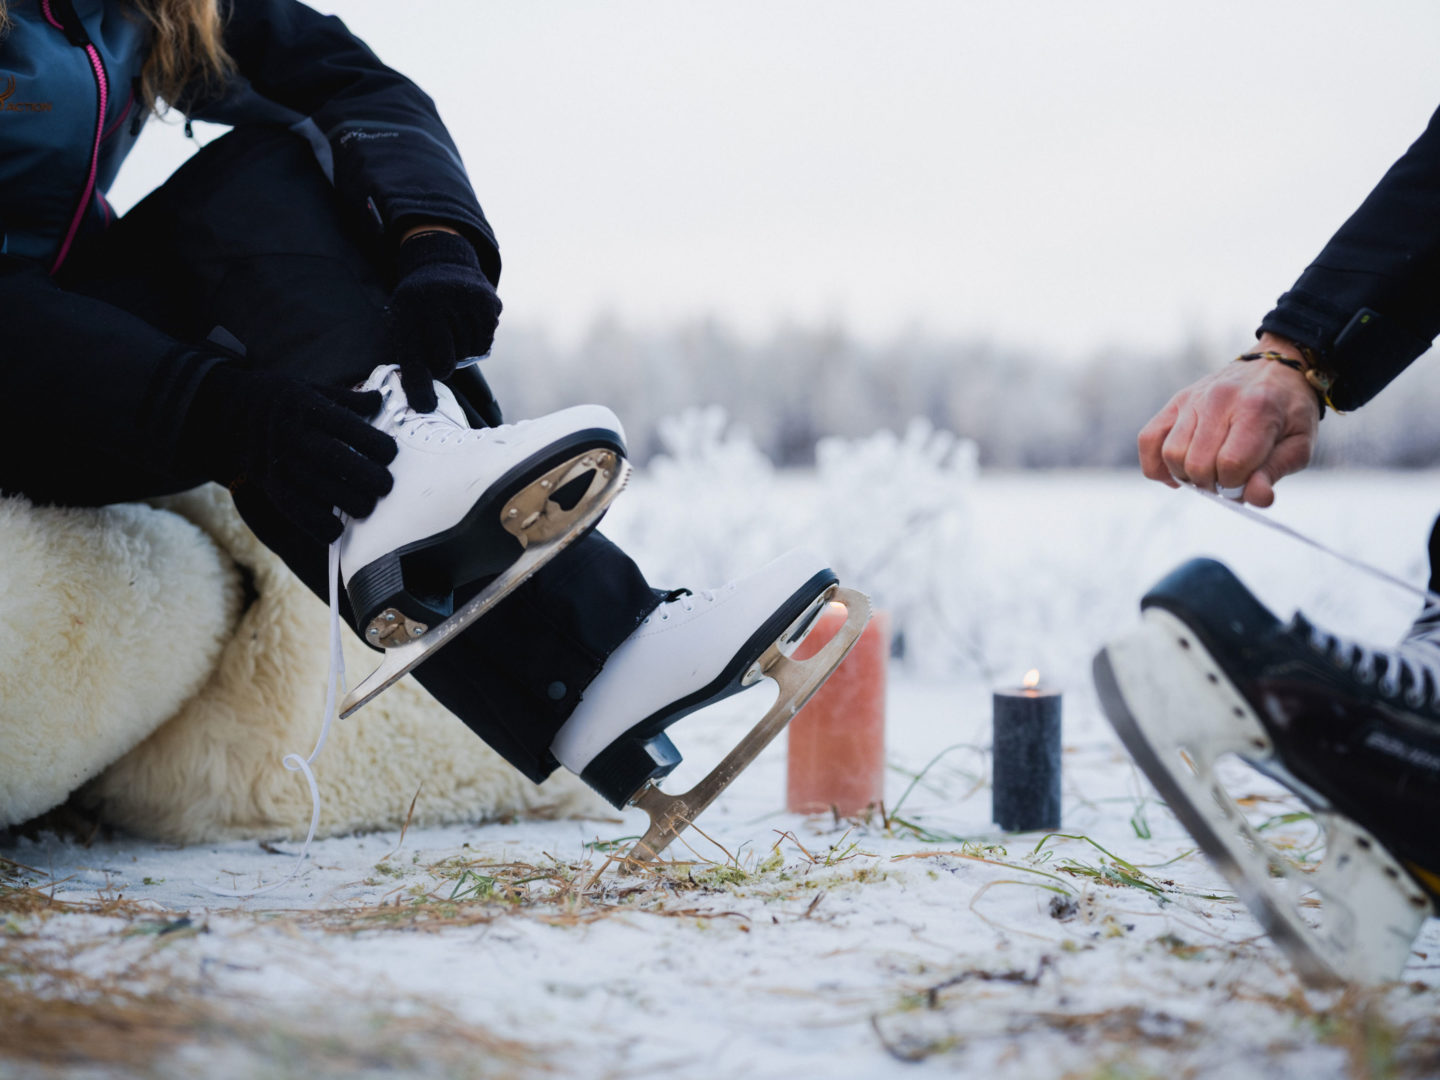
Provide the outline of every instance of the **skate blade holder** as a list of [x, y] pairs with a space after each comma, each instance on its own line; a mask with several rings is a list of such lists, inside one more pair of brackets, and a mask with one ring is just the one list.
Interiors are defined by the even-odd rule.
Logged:
[[[597, 491], [602, 491], [623, 460], [614, 450], [599, 448], [585, 453], [556, 466], [512, 496], [501, 510], [501, 526], [517, 539], [523, 551], [532, 543], [548, 543], [573, 526], [577, 504]], [[428, 625], [410, 618], [397, 608], [384, 609], [372, 619], [365, 632], [368, 643], [386, 649], [398, 648], [414, 641], [428, 632]]]
[[523, 549], [534, 543], [548, 543], [565, 534], [573, 524], [576, 505], [582, 500], [592, 499], [603, 490], [622, 465], [628, 472], [629, 466], [617, 452], [604, 448], [596, 448], [556, 466], [515, 494], [501, 510], [502, 526], [517, 538]]
[[[766, 676], [775, 680], [779, 688], [777, 699], [747, 735], [697, 785], [682, 793], [670, 795], [650, 780], [628, 802], [645, 812], [651, 821], [647, 832], [620, 858], [622, 873], [635, 873], [656, 863], [660, 855], [775, 738], [846, 657], [858, 641], [871, 614], [869, 598], [857, 590], [830, 585], [743, 676], [741, 685], [752, 686]], [[846, 619], [834, 636], [813, 656], [802, 662], [791, 657], [822, 609], [830, 602], [839, 602], [847, 609]]]
[[[348, 717], [445, 645], [511, 593], [592, 526], [625, 487], [632, 469], [627, 459], [610, 449], [593, 449], [580, 454], [540, 476], [507, 501], [500, 513], [501, 525], [517, 538], [523, 550], [517, 560], [445, 621], [432, 629], [409, 619], [395, 609], [387, 609], [366, 628], [370, 642], [386, 646], [382, 663], [344, 697], [340, 707], [340, 718]], [[378, 626], [382, 632], [370, 634]]]
[[[1413, 880], [1370, 832], [1329, 808], [1324, 799], [1285, 772], [1265, 726], [1187, 625], [1169, 612], [1153, 608], [1144, 612], [1144, 628], [1105, 648], [1095, 659], [1095, 679], [1104, 709], [1118, 735], [1164, 800], [1306, 982], [1323, 987], [1353, 982], [1371, 984], [1397, 979], [1411, 954], [1412, 943], [1434, 906]], [[1231, 754], [1264, 771], [1307, 800], [1325, 836], [1325, 856], [1318, 869], [1307, 873], [1282, 857], [1251, 826], [1216, 774], [1219, 761]], [[1312, 909], [1319, 900], [1319, 926], [1302, 917], [1302, 907]]]

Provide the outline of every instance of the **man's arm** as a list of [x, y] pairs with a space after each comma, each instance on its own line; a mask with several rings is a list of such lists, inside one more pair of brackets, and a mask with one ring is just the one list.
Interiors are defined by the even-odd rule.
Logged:
[[[1144, 475], [1170, 485], [1187, 481], [1206, 489], [1243, 488], [1243, 500], [1263, 507], [1272, 504], [1276, 481], [1307, 466], [1313, 453], [1317, 419], [1315, 386], [1325, 387], [1329, 403], [1341, 410], [1362, 406], [1427, 349], [1440, 330], [1440, 114], [1436, 112], [1425, 132], [1390, 170], [1262, 322], [1256, 351], [1275, 353], [1285, 359], [1233, 363], [1179, 391], [1141, 431], [1137, 445]], [[1311, 380], [1286, 362], [1312, 370]]]
[[1429, 347], [1440, 330], [1440, 114], [1438, 110], [1421, 136], [1390, 169], [1261, 324], [1261, 330], [1283, 337], [1311, 351], [1318, 368], [1334, 377], [1330, 398], [1338, 409], [1353, 409], [1365, 404]]

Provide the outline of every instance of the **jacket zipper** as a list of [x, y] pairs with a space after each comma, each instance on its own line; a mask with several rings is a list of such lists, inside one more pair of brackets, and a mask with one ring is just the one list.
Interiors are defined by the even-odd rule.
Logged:
[[58, 253], [49, 271], [53, 275], [58, 271], [66, 259], [95, 190], [98, 173], [98, 157], [104, 134], [104, 122], [108, 106], [109, 91], [107, 74], [99, 51], [84, 34], [82, 26], [73, 32], [57, 20], [52, 10], [51, 0], [41, 0], [44, 17], [52, 26], [66, 34], [68, 39], [84, 48], [96, 82], [98, 102], [97, 119], [88, 174], [75, 211]]

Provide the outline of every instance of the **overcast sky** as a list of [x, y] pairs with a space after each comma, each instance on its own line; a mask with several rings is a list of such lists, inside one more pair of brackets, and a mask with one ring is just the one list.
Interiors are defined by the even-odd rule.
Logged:
[[[1108, 0], [969, 3], [908, 0], [491, 2], [484, 0], [321, 0], [383, 57], [429, 90], [454, 133], [502, 246], [506, 319], [575, 334], [605, 310], [649, 327], [708, 313], [760, 334], [780, 320], [835, 320], [876, 339], [917, 323], [939, 334], [984, 335], [1073, 357], [1113, 343], [1169, 345], [1187, 329], [1248, 331], [1440, 106], [1440, 5], [1428, 0], [1382, 3], [1252, 0], [1195, 4]], [[178, 128], [152, 124], [114, 193], [122, 207], [164, 176], [188, 151]]]

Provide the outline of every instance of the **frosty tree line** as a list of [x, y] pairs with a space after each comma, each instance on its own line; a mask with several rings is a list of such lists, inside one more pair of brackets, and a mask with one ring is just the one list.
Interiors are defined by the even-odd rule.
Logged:
[[[861, 437], [882, 429], [901, 431], [916, 416], [977, 443], [983, 466], [1004, 468], [1125, 467], [1136, 462], [1135, 433], [1173, 391], [1221, 363], [1250, 339], [1242, 329], [1224, 336], [1186, 335], [1167, 351], [1145, 351], [1124, 347], [1097, 351], [1080, 362], [1058, 362], [1042, 353], [981, 339], [944, 338], [918, 330], [875, 344], [836, 326], [782, 326], [763, 336], [747, 336], [722, 322], [704, 319], [661, 330], [636, 330], [613, 319], [600, 319], [571, 346], [533, 328], [505, 325], [485, 369], [508, 416], [535, 416], [587, 399], [607, 403], [621, 414], [636, 461], [643, 463], [659, 450], [658, 422], [696, 405], [720, 405], [777, 466], [813, 465], [816, 441], [824, 436]], [[1326, 422], [1321, 429], [1319, 465], [1422, 467], [1440, 463], [1440, 431], [1425, 421], [1440, 408], [1440, 370], [1424, 358], [1398, 379], [1397, 391], [1382, 396], [1360, 413]]]

